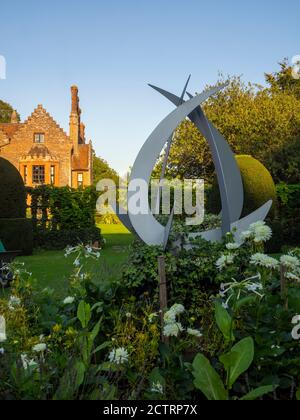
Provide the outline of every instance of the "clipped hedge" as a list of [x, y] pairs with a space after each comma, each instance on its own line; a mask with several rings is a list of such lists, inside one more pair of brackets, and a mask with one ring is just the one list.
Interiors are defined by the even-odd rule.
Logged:
[[14, 218], [12, 219], [25, 218], [26, 216], [26, 192], [22, 177], [15, 167], [8, 161], [0, 157], [0, 186], [1, 190], [0, 199], [0, 218], [3, 219]]
[[0, 237], [7, 251], [21, 251], [25, 255], [31, 255], [33, 248], [33, 234], [32, 223], [30, 219], [8, 219], [0, 218]]
[[69, 246], [75, 246], [81, 243], [85, 244], [98, 242], [101, 247], [103, 244], [103, 239], [101, 235], [101, 230], [96, 227], [91, 227], [91, 228], [72, 230], [46, 231], [48, 230], [38, 229], [34, 230], [34, 248], [40, 248], [50, 250], [61, 250]]
[[288, 245], [293, 245], [300, 246], [300, 184], [290, 185], [282, 183], [277, 186], [278, 199], [279, 207], [279, 217], [281, 233], [283, 244]]
[[[277, 193], [275, 184], [269, 171], [260, 162], [249, 155], [237, 155], [236, 159], [241, 172], [244, 188], [244, 192], [245, 196], [244, 201], [243, 217], [256, 210], [268, 201], [273, 199], [273, 206], [269, 216], [274, 218], [276, 214], [277, 198]], [[215, 179], [211, 190], [208, 196], [208, 200], [207, 204], [209, 213], [218, 214], [221, 210], [221, 204], [219, 188], [216, 178]]]
[[33, 229], [31, 221], [26, 218], [26, 192], [22, 177], [16, 168], [8, 161], [0, 157], [0, 188], [1, 192], [0, 197], [0, 237], [7, 251], [20, 251], [25, 255], [31, 255], [33, 248]]
[[100, 230], [95, 226], [95, 217], [96, 205], [98, 194], [94, 187], [76, 190], [69, 187], [41, 186], [37, 188], [27, 188], [31, 203], [30, 208], [34, 231], [34, 247], [52, 250], [59, 250], [64, 249], [68, 245], [72, 246], [80, 243], [84, 244], [98, 242], [101, 246], [103, 243]]

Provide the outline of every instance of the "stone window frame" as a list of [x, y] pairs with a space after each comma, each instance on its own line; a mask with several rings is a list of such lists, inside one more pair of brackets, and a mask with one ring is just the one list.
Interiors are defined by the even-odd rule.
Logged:
[[[37, 132], [35, 133], [34, 134], [34, 143], [37, 144], [45, 144], [45, 133], [43, 132]], [[39, 141], [37, 141], [37, 136], [39, 136]], [[40, 141], [41, 139], [42, 136], [43, 141]]]
[[[41, 185], [45, 184], [46, 177], [45, 179], [46, 174], [45, 165], [33, 165], [32, 168], [32, 183], [35, 185]], [[39, 168], [39, 172], [37, 173], [35, 173], [35, 168]]]
[[[82, 172], [78, 172], [80, 173], [77, 173], [77, 187], [79, 188], [83, 187], [84, 181], [84, 177]], [[80, 179], [81, 176], [81, 181]]]

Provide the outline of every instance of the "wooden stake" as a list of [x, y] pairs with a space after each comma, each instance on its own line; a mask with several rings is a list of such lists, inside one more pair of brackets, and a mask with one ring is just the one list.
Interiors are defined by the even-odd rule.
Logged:
[[[168, 308], [167, 291], [166, 269], [165, 264], [165, 258], [164, 256], [160, 256], [159, 258], [158, 256], [158, 263], [159, 285], [159, 292], [160, 312], [160, 316], [162, 329], [163, 329], [164, 323], [164, 314], [167, 308]], [[165, 344], [169, 344], [169, 339], [162, 334], [162, 340]]]
[[281, 286], [281, 294], [282, 298], [284, 301], [284, 306], [287, 311], [288, 309], [288, 298], [287, 291], [286, 274], [287, 270], [282, 263], [280, 268]]

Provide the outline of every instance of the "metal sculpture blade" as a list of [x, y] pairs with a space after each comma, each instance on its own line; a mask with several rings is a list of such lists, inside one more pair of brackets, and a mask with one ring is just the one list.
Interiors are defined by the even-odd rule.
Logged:
[[160, 245], [164, 244], [165, 238], [165, 227], [160, 224], [153, 216], [149, 207], [147, 214], [135, 214], [134, 209], [132, 207], [131, 200], [136, 193], [135, 188], [131, 189], [131, 185], [134, 180], [140, 179], [145, 180], [149, 186], [152, 171], [165, 143], [165, 139], [170, 137], [170, 136], [179, 124], [199, 106], [211, 96], [221, 90], [221, 87], [217, 87], [198, 95], [184, 103], [177, 108], [163, 120], [148, 138], [137, 157], [132, 169], [128, 192], [128, 205], [129, 217], [133, 227], [143, 241], [150, 245]]
[[[121, 220], [127, 228], [138, 235], [147, 245], [159, 245], [165, 248], [168, 242], [174, 215], [173, 209], [166, 227], [162, 226], [155, 218], [151, 212], [148, 201], [148, 209], [146, 213], [136, 214], [134, 208], [134, 197], [137, 192], [133, 184], [135, 180], [140, 179], [144, 181], [149, 185], [153, 168], [168, 138], [168, 145], [162, 172], [162, 179], [165, 174], [166, 165], [172, 141], [172, 136], [178, 125], [187, 117], [191, 120], [207, 140], [209, 144], [215, 166], [220, 189], [222, 205], [222, 228], [188, 235], [188, 239], [192, 242], [184, 246], [188, 249], [193, 246], [192, 240], [199, 237], [209, 241], [221, 241], [223, 236], [229, 231], [233, 231], [237, 242], [241, 242], [241, 233], [248, 228], [251, 223], [265, 219], [272, 206], [272, 200], [243, 219], [239, 220], [242, 213], [244, 201], [244, 192], [242, 178], [235, 156], [226, 140], [206, 117], [201, 107], [203, 102], [223, 89], [227, 84], [221, 85], [204, 92], [194, 97], [188, 93], [189, 100], [185, 102], [184, 97], [190, 77], [186, 84], [181, 97], [175, 95], [153, 85], [149, 85], [173, 103], [177, 108], [165, 118], [151, 134], [140, 151], [133, 166], [127, 194], [129, 215], [119, 214]], [[115, 208], [116, 214], [120, 213], [119, 208]]]

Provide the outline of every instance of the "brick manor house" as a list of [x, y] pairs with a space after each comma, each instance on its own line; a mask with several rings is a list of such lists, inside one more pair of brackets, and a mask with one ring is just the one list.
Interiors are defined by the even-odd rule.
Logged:
[[92, 142], [86, 143], [85, 134], [85, 126], [81, 121], [81, 111], [79, 104], [78, 88], [72, 85], [71, 90], [72, 101], [69, 134], [68, 136], [43, 107], [39, 105], [24, 123], [19, 123], [16, 111], [12, 112], [11, 123], [0, 123], [0, 156], [11, 162], [19, 171], [23, 178], [25, 185], [30, 186], [37, 186], [43, 184], [51, 184], [57, 186], [69, 186], [76, 188], [92, 185]]

